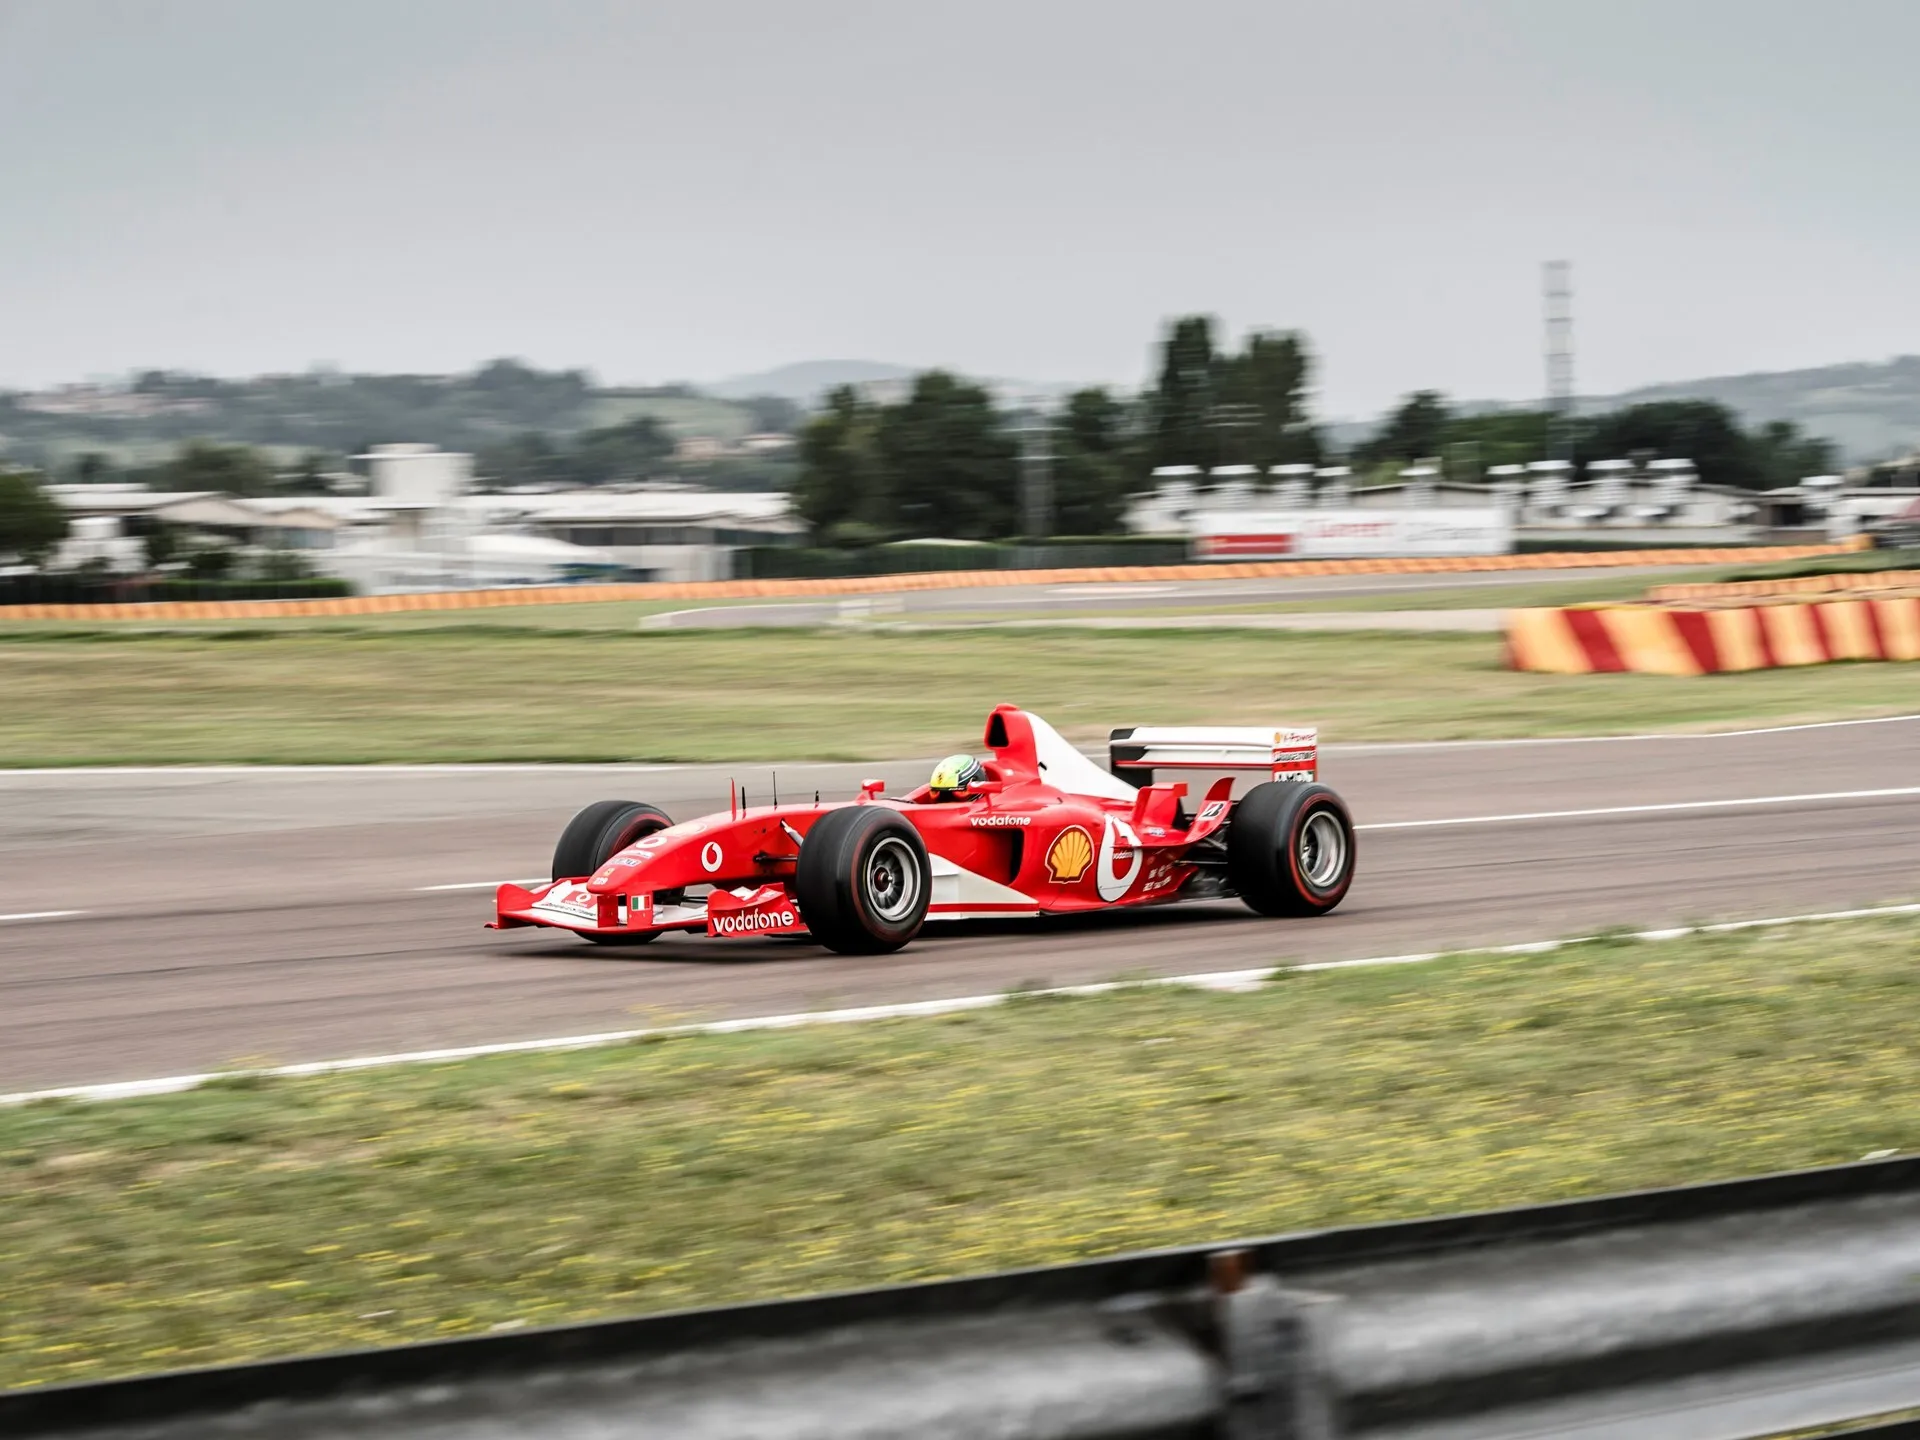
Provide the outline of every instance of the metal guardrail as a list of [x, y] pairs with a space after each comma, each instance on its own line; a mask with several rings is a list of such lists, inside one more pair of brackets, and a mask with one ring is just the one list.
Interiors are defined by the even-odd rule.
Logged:
[[[134, 1440], [322, 1440], [459, 1440], [749, 1437], [753, 1440], [1222, 1437], [1226, 1440], [1519, 1440], [1524, 1437], [1744, 1440], [1920, 1408], [1920, 1159], [1905, 1159], [1411, 1222], [1336, 1229], [949, 1281], [0, 1395], [0, 1436]], [[1858, 1433], [1912, 1433], [1890, 1423]]]

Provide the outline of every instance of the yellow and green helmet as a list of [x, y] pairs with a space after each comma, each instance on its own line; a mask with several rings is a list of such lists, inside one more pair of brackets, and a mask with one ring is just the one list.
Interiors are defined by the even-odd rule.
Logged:
[[961, 794], [972, 789], [985, 778], [984, 768], [974, 756], [967, 754], [953, 754], [940, 761], [929, 780], [929, 789], [937, 796]]

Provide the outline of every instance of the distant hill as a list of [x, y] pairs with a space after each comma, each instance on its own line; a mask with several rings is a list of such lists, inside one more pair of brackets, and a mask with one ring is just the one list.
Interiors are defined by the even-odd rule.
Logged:
[[916, 373], [913, 368], [881, 362], [857, 360], [822, 360], [799, 362], [697, 386], [702, 393], [719, 399], [738, 400], [756, 396], [776, 396], [809, 406], [830, 389], [842, 385], [906, 379]]
[[[719, 399], [736, 401], [765, 396], [780, 397], [810, 408], [828, 391], [840, 385], [885, 385], [891, 382], [906, 382], [925, 369], [880, 362], [856, 360], [825, 360], [803, 362], [696, 386], [702, 394]], [[1068, 383], [972, 376], [991, 391], [1001, 404], [1017, 407], [1038, 401], [1056, 401], [1078, 387]]]
[[1850, 363], [1798, 370], [1717, 377], [1644, 387], [1615, 396], [1581, 401], [1583, 409], [1591, 411], [1661, 400], [1700, 399], [1717, 401], [1738, 413], [1749, 427], [1777, 420], [1794, 421], [1803, 431], [1833, 439], [1851, 462], [1888, 458], [1920, 445], [1920, 355], [1906, 355], [1881, 363]]
[[702, 436], [729, 443], [748, 433], [792, 426], [798, 419], [791, 406], [765, 401], [754, 404], [705, 396], [684, 387], [602, 388], [580, 371], [546, 372], [512, 361], [498, 361], [460, 375], [384, 375], [314, 372], [230, 380], [169, 372], [150, 372], [121, 387], [73, 386], [36, 394], [0, 394], [0, 457], [59, 470], [86, 453], [99, 453], [115, 466], [137, 467], [161, 462], [188, 440], [198, 438], [263, 447], [285, 462], [312, 450], [338, 458], [386, 441], [418, 441], [477, 453], [531, 431], [559, 439], [651, 416], [676, 440]]

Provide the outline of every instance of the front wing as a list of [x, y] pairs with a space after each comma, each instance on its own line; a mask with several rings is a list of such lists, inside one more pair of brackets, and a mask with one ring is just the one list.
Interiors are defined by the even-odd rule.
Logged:
[[509, 883], [501, 885], [496, 892], [496, 918], [488, 928], [500, 929], [542, 926], [613, 939], [677, 931], [701, 931], [717, 937], [737, 938], [808, 933], [797, 908], [783, 885], [714, 889], [709, 895], [658, 906], [652, 894], [595, 894], [578, 880], [563, 880], [530, 889]]

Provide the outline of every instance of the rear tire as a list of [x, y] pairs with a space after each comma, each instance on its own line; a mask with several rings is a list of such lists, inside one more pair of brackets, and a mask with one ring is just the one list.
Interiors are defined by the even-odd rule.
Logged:
[[1269, 916], [1309, 916], [1329, 913], [1344, 899], [1354, 877], [1356, 850], [1353, 825], [1341, 797], [1324, 785], [1269, 781], [1254, 787], [1236, 804], [1226, 833], [1229, 883], [1251, 909]]
[[814, 823], [802, 844], [796, 866], [794, 897], [809, 931], [824, 947], [842, 954], [879, 954], [897, 950], [913, 939], [924, 923], [931, 897], [931, 866], [926, 847], [915, 827], [894, 809], [874, 806], [848, 806], [826, 812]]
[[[626, 800], [607, 800], [593, 803], [577, 813], [564, 830], [552, 858], [552, 879], [584, 879], [596, 873], [606, 861], [641, 838], [673, 824], [671, 818], [655, 806]], [[631, 934], [586, 934], [583, 938], [599, 945], [637, 945], [652, 941], [658, 932], [648, 931]]]

